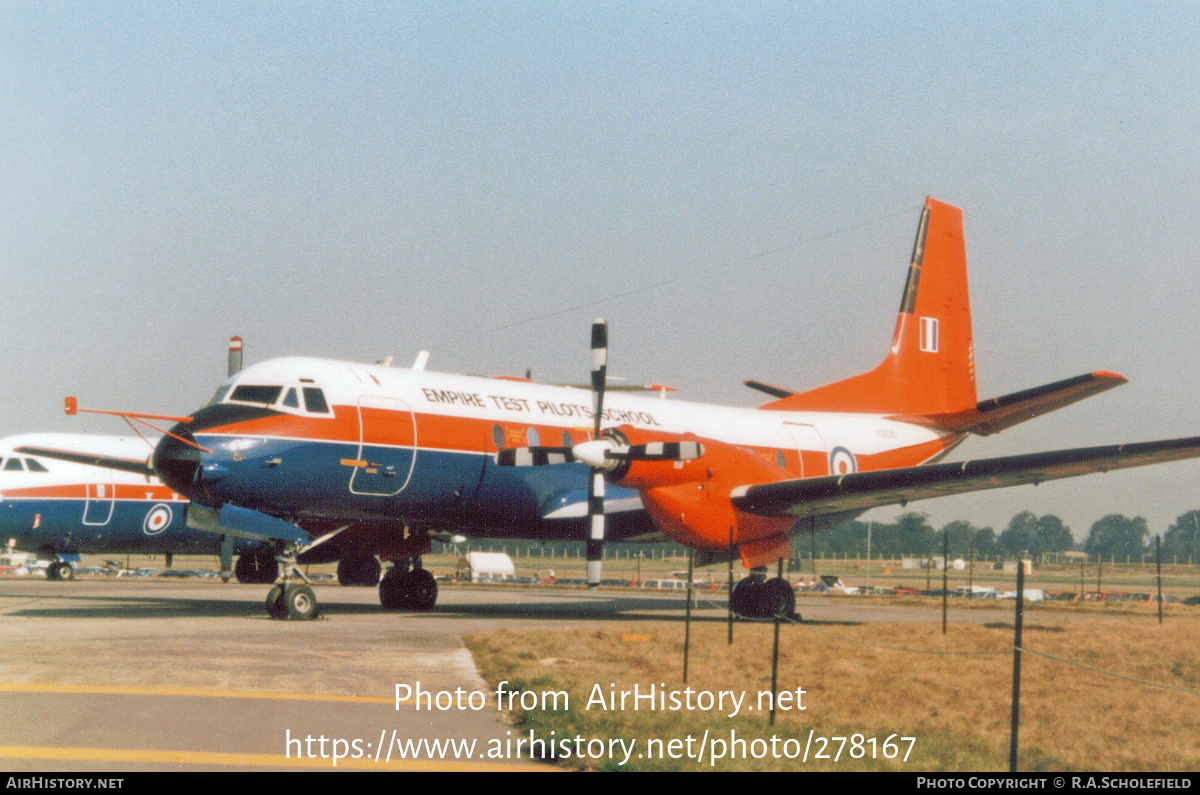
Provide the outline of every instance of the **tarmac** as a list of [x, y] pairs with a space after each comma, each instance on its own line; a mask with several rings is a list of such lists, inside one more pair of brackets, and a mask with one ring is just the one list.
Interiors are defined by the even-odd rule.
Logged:
[[[205, 581], [76, 580], [71, 583], [0, 577], [0, 767], [8, 771], [95, 772], [334, 769], [507, 771], [556, 769], [531, 759], [518, 744], [522, 733], [510, 725], [462, 641], [463, 635], [506, 628], [555, 630], [566, 622], [683, 620], [684, 606], [680, 593], [443, 586], [436, 609], [426, 614], [383, 612], [375, 588], [316, 587], [323, 615], [315, 621], [271, 620], [263, 609], [267, 586]], [[797, 606], [808, 622], [833, 623], [940, 621], [940, 610], [856, 604], [844, 599], [801, 598]], [[702, 594], [692, 614], [695, 621], [725, 621], [725, 596]], [[1011, 621], [1011, 608], [951, 612], [952, 621]]]

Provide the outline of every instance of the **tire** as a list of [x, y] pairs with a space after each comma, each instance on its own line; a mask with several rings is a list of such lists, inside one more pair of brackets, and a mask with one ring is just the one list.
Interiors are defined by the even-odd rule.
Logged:
[[393, 568], [384, 575], [379, 584], [379, 594], [382, 607], [386, 610], [399, 610], [410, 606], [412, 596], [411, 591], [411, 580], [408, 572], [403, 572]]
[[268, 592], [266, 599], [265, 606], [268, 614], [273, 618], [284, 618], [287, 614], [287, 609], [283, 599], [284, 589], [282, 585], [275, 584]]
[[379, 583], [382, 569], [378, 561], [372, 556], [344, 558], [338, 562], [337, 575], [339, 583], [343, 586], [366, 586], [373, 587]]
[[409, 572], [411, 608], [418, 611], [427, 611], [432, 609], [436, 604], [438, 593], [438, 587], [436, 581], [431, 573], [423, 569], [418, 568]]
[[47, 570], [47, 579], [60, 580], [64, 581], [73, 579], [73, 569], [70, 563], [63, 561], [58, 561], [51, 564]]
[[731, 609], [735, 614], [744, 618], [758, 618], [763, 617], [760, 613], [762, 599], [760, 595], [763, 589], [763, 584], [759, 581], [746, 578], [740, 581], [735, 585], [730, 597]]
[[278, 578], [279, 570], [278, 564], [273, 555], [269, 553], [263, 554], [256, 552], [251, 552], [240, 555], [234, 566], [234, 573], [239, 582], [245, 584], [271, 584]]
[[795, 594], [790, 585], [787, 581], [779, 578], [772, 578], [764, 583], [761, 594], [763, 611], [763, 617], [778, 617], [784, 619], [791, 619], [795, 613]]
[[295, 620], [310, 620], [316, 618], [319, 613], [318, 603], [313, 591], [308, 585], [287, 585], [283, 590], [283, 601], [287, 618]]

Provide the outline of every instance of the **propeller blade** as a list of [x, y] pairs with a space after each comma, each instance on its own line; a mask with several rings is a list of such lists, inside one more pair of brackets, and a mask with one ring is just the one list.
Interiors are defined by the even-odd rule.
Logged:
[[700, 458], [704, 453], [703, 445], [698, 442], [686, 441], [684, 442], [658, 442], [614, 448], [605, 452], [607, 458], [619, 460], [638, 461], [671, 461], [680, 462]]
[[594, 428], [593, 439], [599, 439], [600, 437], [607, 366], [607, 325], [605, 320], [597, 319], [593, 324], [591, 336], [592, 360], [592, 372], [591, 376], [592, 384], [594, 416]]
[[496, 454], [495, 460], [498, 466], [512, 467], [521, 466], [542, 466], [572, 462], [576, 460], [571, 447], [527, 447], [523, 448], [507, 448], [499, 450]]
[[[605, 485], [604, 468], [593, 465], [590, 472], [589, 482], [587, 560], [587, 584], [590, 589], [595, 589], [600, 585], [605, 528], [605, 514], [604, 507]], [[591, 379], [592, 383], [594, 418], [592, 444], [600, 443], [604, 393], [607, 375], [607, 322], [598, 318], [593, 324], [591, 333], [592, 365]]]
[[588, 516], [589, 535], [586, 547], [586, 560], [587, 584], [590, 589], [595, 589], [601, 584], [601, 568], [605, 531], [605, 514], [604, 510], [605, 488], [605, 480], [603, 470], [593, 469], [589, 479]]

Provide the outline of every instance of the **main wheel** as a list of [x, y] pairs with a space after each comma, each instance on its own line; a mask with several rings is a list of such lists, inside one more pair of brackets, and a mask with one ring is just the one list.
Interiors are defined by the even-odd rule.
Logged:
[[393, 567], [385, 573], [379, 584], [379, 592], [381, 605], [386, 610], [397, 610], [410, 606], [412, 598], [412, 582], [408, 573]]
[[313, 590], [307, 585], [300, 584], [283, 587], [283, 601], [287, 618], [298, 620], [308, 620], [316, 618], [319, 613], [318, 604]]
[[764, 582], [761, 595], [763, 611], [763, 617], [776, 617], [789, 619], [795, 614], [795, 594], [789, 582], [780, 578], [773, 578]]
[[47, 569], [47, 578], [53, 580], [71, 580], [73, 577], [73, 569], [70, 563], [63, 561], [54, 561]]
[[267, 584], [272, 583], [278, 578], [279, 570], [278, 564], [274, 557], [273, 553], [258, 551], [240, 554], [234, 566], [234, 573], [240, 583], [249, 584]]
[[763, 617], [760, 613], [762, 600], [761, 595], [763, 588], [763, 582], [747, 578], [740, 581], [735, 585], [730, 597], [731, 610], [737, 615], [746, 618], [756, 618]]
[[344, 586], [374, 586], [379, 583], [381, 570], [379, 562], [372, 556], [344, 558], [338, 562], [337, 573], [339, 583]]
[[411, 606], [414, 610], [427, 611], [435, 606], [438, 594], [438, 587], [436, 581], [431, 573], [423, 569], [417, 568], [408, 573], [410, 584]]

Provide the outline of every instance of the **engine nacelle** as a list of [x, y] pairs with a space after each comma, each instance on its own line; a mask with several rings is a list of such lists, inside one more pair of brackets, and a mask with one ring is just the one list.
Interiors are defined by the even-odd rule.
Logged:
[[705, 449], [701, 458], [681, 462], [659, 461], [635, 461], [624, 463], [609, 474], [609, 481], [640, 490], [645, 507], [655, 524], [673, 540], [698, 548], [728, 548], [732, 528], [732, 543], [738, 547], [785, 534], [795, 520], [789, 517], [770, 517], [745, 513], [734, 508], [730, 496], [733, 489], [748, 483], [760, 483], [794, 479], [795, 475], [749, 449], [692, 435], [657, 433], [623, 426], [617, 430], [631, 445], [660, 441], [700, 441]]

